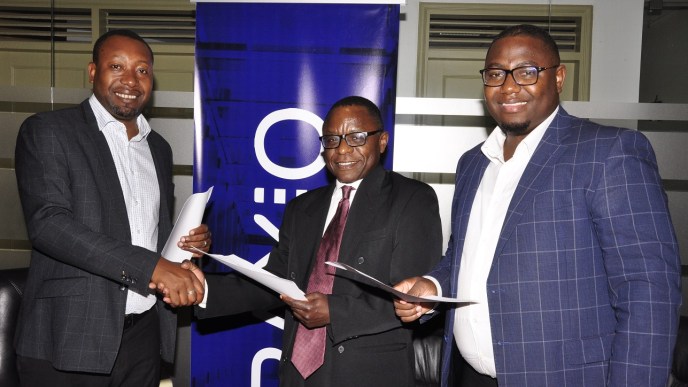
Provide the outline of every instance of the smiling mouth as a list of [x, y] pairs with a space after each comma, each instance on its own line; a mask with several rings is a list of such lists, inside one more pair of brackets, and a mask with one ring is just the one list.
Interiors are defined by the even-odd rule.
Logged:
[[515, 102], [511, 103], [502, 103], [501, 105], [505, 107], [511, 107], [522, 106], [527, 104], [527, 102]]
[[340, 167], [347, 168], [352, 166], [356, 164], [358, 162], [354, 161], [349, 161], [345, 162], [338, 162], [336, 163], [338, 167]]
[[122, 99], [127, 100], [134, 100], [138, 98], [138, 96], [129, 94], [115, 93], [115, 95]]

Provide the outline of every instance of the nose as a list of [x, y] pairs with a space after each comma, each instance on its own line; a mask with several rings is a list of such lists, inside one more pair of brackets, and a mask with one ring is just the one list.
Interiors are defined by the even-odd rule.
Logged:
[[339, 146], [336, 149], [337, 153], [343, 154], [348, 153], [350, 153], [353, 149], [353, 147], [349, 146], [349, 144], [344, 140], [346, 139], [341, 139]]
[[138, 83], [138, 80], [137, 75], [135, 70], [130, 70], [132, 71], [125, 71], [123, 72], [121, 77], [120, 78], [120, 82], [125, 85], [132, 86]]
[[509, 73], [506, 77], [504, 82], [501, 87], [502, 92], [506, 94], [517, 92], [521, 87], [522, 86], [517, 83], [516, 82], [513, 73]]

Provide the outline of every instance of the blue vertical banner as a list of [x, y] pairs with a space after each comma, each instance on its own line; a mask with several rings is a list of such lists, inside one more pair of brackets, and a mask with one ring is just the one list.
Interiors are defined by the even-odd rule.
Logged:
[[[399, 24], [399, 4], [235, 3], [198, 2], [196, 10], [195, 148], [194, 192], [202, 192], [213, 185], [214, 189], [205, 220], [213, 232], [212, 252], [225, 255], [235, 254], [259, 266], [263, 265], [276, 242], [286, 203], [301, 193], [331, 182], [321, 156], [322, 149], [318, 139], [325, 114], [332, 104], [345, 96], [361, 95], [375, 102], [380, 108], [393, 145], [394, 112]], [[248, 314], [193, 322], [191, 342], [191, 385], [195, 387], [207, 386], [277, 386], [283, 320], [277, 315]], [[203, 262], [205, 272], [220, 272], [228, 269], [213, 262]], [[391, 170], [393, 147], [389, 146], [382, 161]]]

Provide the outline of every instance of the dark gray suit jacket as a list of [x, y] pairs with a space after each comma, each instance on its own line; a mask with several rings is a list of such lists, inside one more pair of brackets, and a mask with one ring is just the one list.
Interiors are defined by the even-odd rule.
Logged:
[[[425, 273], [438, 261], [441, 254], [442, 236], [437, 198], [433, 189], [425, 184], [377, 167], [360, 184], [349, 213], [340, 250], [339, 261], [348, 264], [389, 284], [394, 284], [408, 277]], [[414, 386], [414, 362], [410, 330], [404, 327], [395, 314], [391, 296], [339, 276], [335, 278], [332, 294], [329, 298], [330, 318], [325, 364], [308, 379], [308, 386], [350, 387], [377, 386]], [[272, 251], [266, 269], [281, 277], [291, 279], [303, 290], [307, 289], [307, 282], [314, 263], [325, 225], [326, 218], [335, 184], [304, 193], [288, 203], [280, 230], [278, 246]], [[215, 276], [208, 275], [209, 298], [206, 309], [196, 308], [199, 317], [210, 317], [260, 309], [266, 310], [283, 305], [277, 294], [236, 275]], [[280, 386], [303, 386], [304, 382], [290, 362], [298, 322], [287, 312], [285, 320], [280, 376]]]
[[[99, 130], [92, 110], [87, 99], [76, 107], [33, 115], [22, 124], [16, 144], [16, 173], [21, 201], [32, 247], [31, 264], [20, 313], [15, 344], [18, 354], [27, 357], [50, 360], [57, 370], [106, 373], [111, 372], [120, 344], [128, 289], [148, 295], [148, 284], [160, 254], [132, 245], [126, 207], [113, 159], [105, 138]], [[155, 165], [161, 194], [158, 248], [160, 252], [171, 230], [171, 217], [173, 204], [172, 153], [169, 145], [158, 133], [150, 132], [148, 140]], [[164, 361], [173, 360], [177, 317], [159, 301], [157, 305], [161, 323], [161, 351]]]

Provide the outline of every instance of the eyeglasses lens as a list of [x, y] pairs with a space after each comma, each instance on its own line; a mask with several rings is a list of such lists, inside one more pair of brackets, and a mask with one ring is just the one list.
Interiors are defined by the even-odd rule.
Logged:
[[485, 85], [490, 86], [500, 86], [504, 84], [507, 74], [511, 73], [515, 82], [519, 85], [524, 86], [535, 84], [538, 79], [538, 68], [533, 66], [525, 66], [516, 68], [510, 71], [499, 69], [485, 69], [483, 73], [483, 80]]

